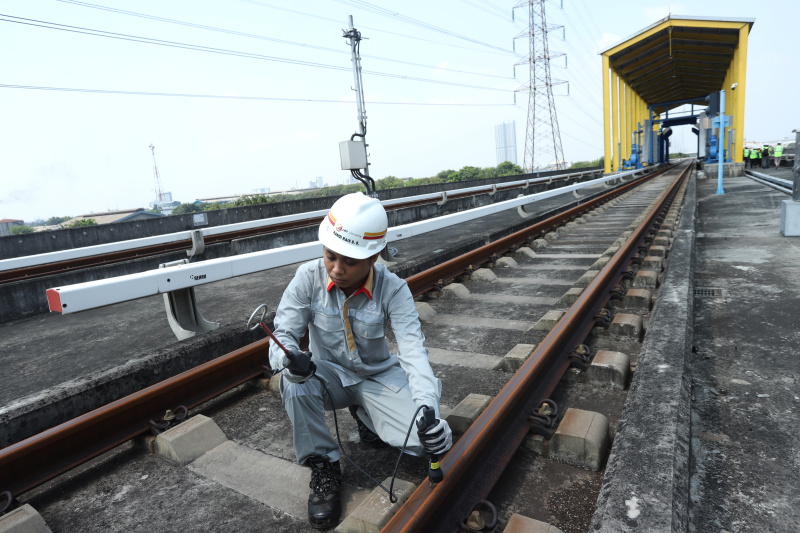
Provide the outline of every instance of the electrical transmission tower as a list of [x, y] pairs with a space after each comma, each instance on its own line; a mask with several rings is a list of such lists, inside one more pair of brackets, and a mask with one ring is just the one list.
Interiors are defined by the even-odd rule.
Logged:
[[538, 168], [549, 167], [556, 169], [566, 168], [552, 86], [567, 83], [562, 80], [552, 80], [550, 72], [550, 60], [566, 55], [562, 52], [550, 52], [548, 42], [548, 33], [564, 26], [547, 25], [544, 0], [525, 0], [516, 5], [515, 9], [527, 6], [529, 13], [529, 28], [515, 38], [527, 36], [529, 40], [529, 54], [515, 65], [529, 64], [530, 82], [516, 90], [529, 93], [528, 114], [523, 163], [524, 170], [531, 171]]
[[152, 143], [149, 147], [150, 147], [152, 154], [154, 166], [153, 167], [155, 184], [156, 202], [156, 206], [157, 206], [164, 201], [164, 194], [161, 183], [156, 162], [154, 151], [155, 147]]

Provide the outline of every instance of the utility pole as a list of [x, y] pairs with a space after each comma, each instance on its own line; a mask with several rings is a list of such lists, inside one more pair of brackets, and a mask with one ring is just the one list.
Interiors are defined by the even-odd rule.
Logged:
[[149, 147], [150, 147], [153, 159], [154, 178], [155, 182], [156, 204], [156, 209], [159, 204], [163, 202], [164, 196], [159, 174], [156, 162], [154, 151], [155, 147], [152, 143]]
[[523, 0], [513, 8], [528, 7], [529, 21], [529, 28], [516, 37], [528, 36], [529, 42], [529, 55], [514, 65], [529, 64], [529, 83], [519, 88], [516, 92], [528, 91], [529, 95], [526, 135], [523, 164], [524, 169], [530, 172], [534, 169], [549, 165], [553, 161], [556, 169], [563, 169], [566, 165], [562, 145], [552, 86], [567, 83], [563, 80], [552, 80], [550, 73], [550, 60], [563, 56], [563, 52], [549, 52], [548, 33], [564, 26], [548, 25], [546, 19], [545, 0]]
[[[365, 145], [365, 153], [367, 148], [365, 136], [367, 131], [366, 123], [367, 119], [365, 108], [360, 51], [361, 33], [354, 28], [352, 14], [348, 18], [348, 30], [344, 32], [344, 37], [348, 39], [348, 44], [351, 48], [351, 60], [353, 68], [354, 81], [358, 114], [357, 118], [358, 124], [358, 133], [353, 134], [351, 140], [355, 137], [361, 137]], [[363, 175], [369, 177], [369, 163], [365, 162]], [[366, 154], [364, 160], [367, 161]]]

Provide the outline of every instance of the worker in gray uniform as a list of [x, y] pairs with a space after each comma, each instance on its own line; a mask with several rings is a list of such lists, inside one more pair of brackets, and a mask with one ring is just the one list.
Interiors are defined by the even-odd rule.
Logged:
[[[452, 445], [452, 433], [446, 421], [439, 418], [441, 382], [433, 375], [413, 298], [406, 282], [377, 262], [380, 251], [385, 247], [388, 222], [384, 208], [377, 199], [355, 192], [336, 201], [319, 227], [319, 239], [324, 247], [322, 258], [301, 265], [283, 295], [274, 320], [276, 338], [292, 353], [287, 355], [274, 343], [270, 343], [270, 364], [274, 370], [284, 368], [280, 385], [284, 406], [293, 426], [294, 449], [298, 462], [312, 468], [308, 506], [310, 524], [317, 529], [335, 527], [341, 512], [339, 489], [341, 476], [339, 449], [325, 421], [325, 410], [349, 408], [356, 416], [362, 441], [401, 447], [418, 408], [425, 405], [435, 410], [437, 420], [423, 431], [412, 432], [406, 450], [413, 455], [432, 453], [443, 455]], [[390, 353], [384, 330], [390, 322], [396, 340], [398, 353]], [[299, 350], [299, 342], [306, 332], [308, 327], [310, 353]]]

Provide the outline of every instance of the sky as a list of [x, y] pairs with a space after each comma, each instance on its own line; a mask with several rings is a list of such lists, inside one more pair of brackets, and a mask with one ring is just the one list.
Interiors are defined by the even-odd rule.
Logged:
[[[527, 94], [514, 92], [527, 83], [527, 66], [514, 66], [527, 51], [526, 26], [527, 8], [511, 9], [518, 1], [496, 0], [308, 0], [301, 2], [269, 0], [0, 0], [0, 218], [31, 220], [150, 206], [156, 191], [151, 143], [154, 147], [162, 189], [182, 203], [210, 197], [305, 187], [319, 176], [328, 184], [344, 183], [350, 175], [340, 168], [338, 144], [358, 130], [350, 49], [342, 35], [350, 14], [363, 37], [361, 48], [371, 176], [376, 177], [429, 177], [444, 169], [496, 166], [494, 125], [515, 120], [518, 164], [522, 164], [527, 115]], [[749, 37], [745, 139], [783, 139], [800, 126], [790, 91], [798, 82], [792, 24], [800, 14], [800, 3], [792, 1], [701, 0], [696, 2], [567, 0], [547, 1], [547, 23], [565, 27], [550, 33], [549, 49], [567, 53], [567, 61], [552, 60], [551, 77], [570, 82], [556, 87], [556, 106], [565, 157], [568, 161], [591, 160], [603, 156], [601, 59], [598, 53], [670, 14], [756, 19]], [[695, 137], [680, 128], [673, 137], [673, 150], [692, 149]], [[116, 39], [88, 34], [87, 30], [116, 33]], [[141, 39], [169, 41], [172, 47], [145, 43]]]

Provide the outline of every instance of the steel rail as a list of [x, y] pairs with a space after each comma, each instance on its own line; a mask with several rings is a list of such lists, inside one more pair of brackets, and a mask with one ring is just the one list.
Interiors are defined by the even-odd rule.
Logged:
[[[249, 380], [262, 375], [268, 362], [266, 338], [170, 378], [10, 446], [0, 450], [0, 492], [8, 491], [15, 497], [106, 452], [123, 443], [150, 430], [150, 420], [159, 420], [167, 409], [173, 409], [180, 405], [190, 408], [197, 406]], [[601, 198], [609, 199], [614, 194], [606, 193]], [[440, 279], [440, 272], [431, 276]], [[626, 185], [640, 184], [641, 180]]]
[[471, 271], [479, 265], [489, 262], [495, 257], [514, 249], [518, 248], [520, 244], [531, 240], [575, 219], [583, 213], [661, 174], [671, 169], [667, 168], [652, 173], [634, 180], [613, 190], [557, 215], [527, 227], [523, 229], [424, 271], [405, 278], [413, 295], [417, 296], [426, 292], [439, 289], [446, 282]]
[[[49, 263], [4, 271], [0, 271], [0, 284], [30, 280], [46, 276], [58, 274], [156, 255], [178, 252], [191, 249], [192, 245], [191, 238], [172, 242], [153, 245], [127, 250]], [[323, 217], [310, 217], [300, 220], [204, 236], [204, 244], [209, 245], [223, 243], [238, 239], [268, 234], [320, 224]], [[485, 194], [489, 191], [501, 191], [525, 187], [517, 185], [507, 185], [487, 186], [480, 189], [446, 196], [450, 200]], [[425, 199], [393, 204], [386, 211], [399, 210], [437, 202], [437, 198]], [[576, 177], [572, 174], [567, 176], [554, 176], [549, 180], [545, 178], [530, 180], [532, 184], [544, 182], [548, 183], [572, 179]]]
[[151, 429], [150, 420], [160, 420], [166, 411], [181, 406], [192, 408], [262, 374], [268, 362], [267, 339], [263, 339], [130, 395], [8, 447], [0, 450], [0, 492], [9, 491], [15, 497]]
[[613, 288], [627, 276], [628, 267], [652, 234], [650, 229], [660, 227], [668, 208], [692, 168], [689, 164], [679, 175], [647, 217], [571, 307], [484, 411], [441, 461], [444, 479], [433, 487], [425, 482], [417, 489], [383, 529], [381, 533], [442, 532], [457, 531], [476, 504], [485, 500], [534, 423], [530, 418], [542, 401], [548, 398], [571, 363], [569, 355], [586, 337], [596, 325], [598, 313], [608, 304]]

